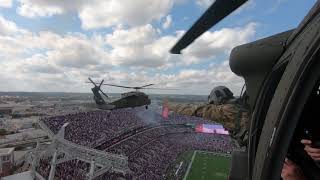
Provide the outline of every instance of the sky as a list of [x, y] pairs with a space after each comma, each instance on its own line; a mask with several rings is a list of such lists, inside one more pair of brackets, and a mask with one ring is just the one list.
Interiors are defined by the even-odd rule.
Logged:
[[[234, 75], [229, 67], [229, 55], [233, 47], [291, 29], [295, 28], [314, 4], [316, 0], [250, 0], [243, 6], [205, 33], [179, 55], [173, 55], [169, 53], [170, 49], [184, 33], [215, 0], [79, 0], [75, 1], [49, 0], [0, 0], [0, 91], [71, 92], [90, 92], [91, 85], [86, 83], [88, 76], [97, 81], [104, 79], [106, 83], [133, 86], [138, 86], [153, 83], [155, 87], [176, 89], [180, 90], [144, 90], [148, 93], [160, 93], [208, 95], [213, 87], [220, 85], [228, 86], [237, 96], [244, 83], [243, 78]], [[104, 92], [124, 92], [125, 90], [113, 87], [103, 87]]]

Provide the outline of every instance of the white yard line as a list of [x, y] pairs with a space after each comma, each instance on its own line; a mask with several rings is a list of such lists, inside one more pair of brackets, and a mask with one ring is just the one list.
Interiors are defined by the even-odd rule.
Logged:
[[183, 161], [181, 161], [179, 166], [175, 173], [175, 175], [176, 177], [183, 163]]
[[198, 150], [197, 149], [198, 153], [208, 154], [212, 154], [217, 156], [230, 157], [231, 157], [231, 154], [223, 153], [219, 153], [215, 152], [205, 151]]
[[191, 167], [195, 157], [197, 151], [194, 151], [190, 164], [189, 163], [187, 171], [183, 179], [184, 180], [186, 180], [191, 169]]

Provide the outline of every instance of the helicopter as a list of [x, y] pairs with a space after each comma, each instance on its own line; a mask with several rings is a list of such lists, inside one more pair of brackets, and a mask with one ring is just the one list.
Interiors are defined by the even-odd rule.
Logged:
[[[145, 106], [145, 109], [148, 109], [148, 105], [152, 104], [151, 103], [149, 96], [139, 90], [145, 89], [149, 89], [168, 90], [176, 90], [174, 89], [150, 88], [149, 86], [153, 86], [155, 84], [149, 84], [141, 86], [131, 87], [133, 86], [126, 86], [111, 84], [105, 84], [103, 79], [100, 83], [94, 82], [90, 77], [88, 78], [90, 82], [86, 83], [91, 83], [95, 86], [91, 89], [94, 95], [94, 99], [96, 104], [99, 109], [105, 110], [109, 110], [132, 107], [130, 108]], [[127, 92], [121, 94], [121, 98], [112, 102], [106, 102], [102, 96], [102, 95], [106, 97], [108, 99], [110, 99], [108, 95], [101, 90], [102, 85], [110, 86], [128, 89], [134, 89], [134, 91]]]
[[[250, 111], [248, 144], [243, 151], [233, 151], [229, 180], [258, 180], [281, 179], [281, 173], [285, 158], [289, 158], [300, 168], [307, 179], [320, 179], [319, 163], [312, 159], [306, 154], [300, 141], [306, 138], [312, 141], [312, 146], [319, 148], [320, 137], [319, 132], [320, 122], [316, 121], [319, 115], [320, 99], [320, 30], [320, 1], [317, 1], [310, 11], [296, 28], [252, 42], [238, 46], [232, 49], [229, 60], [230, 69], [236, 74], [244, 78], [246, 86], [246, 93], [248, 97], [248, 104]], [[227, 16], [243, 5], [248, 0], [215, 0], [212, 4], [204, 13], [178, 41], [169, 52], [179, 54], [200, 36]]]

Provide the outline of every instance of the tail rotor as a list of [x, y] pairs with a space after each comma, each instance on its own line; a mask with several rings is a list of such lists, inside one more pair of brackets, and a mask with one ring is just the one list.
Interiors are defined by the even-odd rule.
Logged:
[[100, 92], [106, 97], [109, 99], [109, 96], [101, 90], [101, 86], [103, 85], [104, 81], [103, 79], [99, 84], [98, 86], [97, 83], [93, 81], [89, 76], [88, 79], [90, 82], [86, 82], [89, 83], [91, 82], [95, 87], [93, 88], [95, 88]]

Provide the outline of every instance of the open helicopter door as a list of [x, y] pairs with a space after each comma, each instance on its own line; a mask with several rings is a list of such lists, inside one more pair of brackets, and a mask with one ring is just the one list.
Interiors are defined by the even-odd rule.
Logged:
[[251, 159], [254, 159], [256, 150], [256, 145], [259, 139], [265, 116], [273, 95], [287, 64], [282, 64], [279, 66], [274, 66], [281, 56], [285, 49], [285, 44], [294, 30], [284, 32], [262, 39], [235, 47], [230, 54], [230, 67], [233, 72], [245, 79], [246, 85], [246, 92], [249, 98], [248, 104], [251, 110], [250, 129], [254, 130], [255, 138], [251, 138], [254, 136], [249, 135], [248, 141], [248, 152], [235, 152], [232, 157], [232, 165], [230, 175], [230, 179], [247, 179], [251, 171], [252, 166]]
[[[319, 32], [320, 28], [319, 17], [320, 2], [318, 1], [303, 21], [290, 37], [287, 43], [286, 50], [274, 67], [287, 63], [285, 70], [278, 84], [269, 106], [258, 143], [256, 154], [253, 159], [254, 163], [252, 167], [252, 171], [249, 175], [249, 179], [269, 180], [270, 179], [279, 179], [283, 165], [284, 160], [287, 154], [291, 141], [301, 117], [305, 105], [320, 76], [320, 36]], [[319, 172], [316, 171], [310, 179], [319, 179]]]

